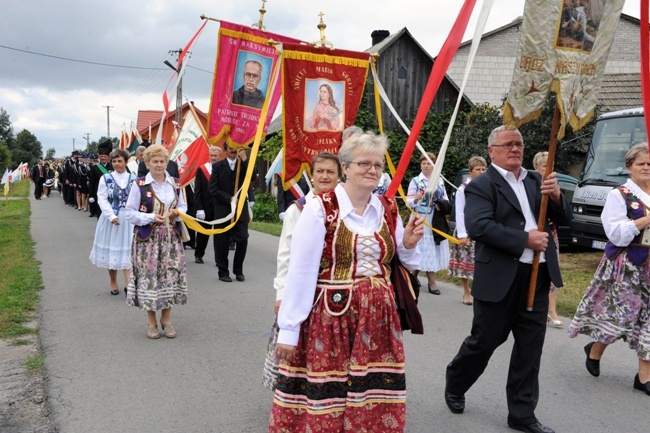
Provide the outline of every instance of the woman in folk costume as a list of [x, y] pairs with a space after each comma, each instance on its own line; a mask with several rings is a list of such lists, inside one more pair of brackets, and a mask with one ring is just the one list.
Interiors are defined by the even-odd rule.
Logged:
[[162, 145], [151, 145], [144, 152], [144, 161], [150, 172], [144, 177], [138, 178], [132, 188], [127, 202], [126, 211], [127, 220], [136, 226], [132, 257], [133, 269], [127, 290], [127, 304], [148, 311], [148, 329], [147, 336], [153, 340], [161, 337], [157, 327], [156, 311], [162, 310], [160, 324], [167, 338], [173, 338], [177, 335], [172, 325], [170, 316], [172, 305], [186, 304], [187, 294], [186, 268], [180, 223], [179, 211], [185, 213], [187, 209], [179, 179], [170, 177], [166, 172], [169, 155]]
[[469, 159], [468, 166], [470, 177], [467, 181], [461, 184], [456, 193], [455, 198], [455, 216], [456, 226], [454, 232], [454, 236], [459, 240], [460, 244], [452, 246], [450, 255], [449, 270], [449, 275], [460, 279], [463, 287], [463, 295], [462, 302], [466, 305], [472, 305], [473, 301], [469, 285], [469, 280], [473, 279], [474, 269], [474, 262], [475, 242], [469, 238], [466, 230], [464, 213], [465, 205], [465, 196], [464, 191], [466, 186], [471, 180], [485, 172], [487, 167], [486, 160], [480, 156], [474, 156]]
[[[450, 211], [450, 207], [447, 195], [442, 179], [433, 193], [426, 192], [434, 167], [422, 154], [420, 161], [421, 173], [409, 182], [407, 203], [431, 226], [444, 232], [444, 227], [437, 226], [433, 221], [442, 217]], [[424, 235], [418, 244], [422, 259], [417, 270], [426, 272], [428, 283], [428, 292], [440, 296], [440, 291], [437, 287], [435, 279], [435, 272], [440, 270], [447, 269], [450, 257], [450, 253], [448, 241], [425, 226]], [[432, 152], [426, 152], [431, 161], [435, 163], [436, 157]]]
[[135, 176], [126, 171], [126, 161], [129, 155], [125, 150], [117, 149], [111, 152], [110, 157], [114, 171], [103, 175], [98, 184], [97, 198], [101, 214], [96, 227], [94, 242], [90, 257], [90, 261], [98, 267], [108, 269], [110, 280], [110, 295], [116, 295], [120, 293], [117, 282], [117, 270], [123, 270], [126, 285], [128, 284], [131, 265], [131, 251], [133, 235], [133, 225], [127, 221], [124, 210]]
[[608, 240], [603, 257], [568, 329], [568, 335], [572, 338], [582, 333], [594, 340], [584, 347], [586, 368], [591, 375], [596, 377], [600, 376], [600, 362], [606, 348], [620, 339], [625, 340], [638, 357], [638, 371], [631, 383], [634, 389], [650, 395], [650, 251], [647, 243], [650, 227], [650, 157], [647, 143], [640, 143], [629, 149], [624, 159], [630, 177], [626, 183], [610, 191], [604, 206], [601, 217]]
[[[404, 351], [402, 332], [390, 278], [390, 261], [396, 253], [407, 268], [414, 269], [421, 258], [416, 244], [423, 234], [421, 218], [415, 218], [403, 229], [394, 200], [390, 200], [390, 209], [384, 209], [378, 197], [372, 194], [384, 167], [384, 157], [388, 144], [386, 137], [365, 134], [354, 136], [344, 142], [338, 155], [347, 179], [345, 184], [317, 196], [306, 204], [295, 228], [291, 244], [291, 257], [278, 319], [279, 332], [276, 353], [281, 360], [275, 396], [270, 417], [269, 432], [403, 432], [405, 428], [405, 402]], [[384, 212], [391, 212], [398, 222], [394, 230], [396, 246]], [[323, 250], [313, 245], [324, 245]]]
[[311, 168], [311, 174], [313, 189], [308, 192], [306, 196], [294, 201], [285, 211], [280, 239], [278, 245], [276, 275], [273, 284], [276, 291], [276, 300], [274, 309], [276, 318], [276, 322], [274, 323], [265, 361], [264, 378], [264, 383], [267, 388], [275, 390], [278, 362], [275, 353], [275, 345], [277, 340], [277, 316], [281, 303], [290, 260], [290, 245], [295, 226], [306, 203], [320, 193], [332, 190], [339, 182], [343, 174], [339, 160], [337, 156], [327, 151], [313, 157]]

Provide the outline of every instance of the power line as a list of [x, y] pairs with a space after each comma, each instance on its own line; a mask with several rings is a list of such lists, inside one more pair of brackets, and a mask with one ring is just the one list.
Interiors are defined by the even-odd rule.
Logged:
[[95, 65], [111, 67], [120, 68], [132, 69], [145, 70], [164, 70], [164, 69], [145, 67], [141, 67], [124, 65], [120, 65], [110, 64], [88, 61], [69, 58], [30, 51], [2, 45], [0, 45], [0, 48], [21, 52], [29, 54], [52, 58], [62, 60]]
[[[143, 67], [123, 65], [109, 64], [89, 61], [69, 58], [41, 53], [36, 52], [27, 50], [20, 49], [3, 45], [0, 45], [0, 48], [16, 51], [28, 54], [41, 56], [51, 58], [62, 60], [75, 62], [87, 64], [120, 68], [132, 69], [141, 70], [166, 71], [164, 68], [159, 68]], [[210, 74], [214, 73], [213, 72], [199, 68], [188, 65], [186, 67]]]

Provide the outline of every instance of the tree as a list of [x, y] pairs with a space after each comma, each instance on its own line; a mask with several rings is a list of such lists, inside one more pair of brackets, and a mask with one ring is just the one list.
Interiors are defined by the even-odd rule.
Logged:
[[11, 168], [11, 152], [9, 148], [6, 144], [4, 140], [0, 140], [0, 175], [5, 172], [6, 168]]
[[10, 117], [4, 108], [0, 107], [0, 140], [4, 141], [6, 146], [11, 150], [15, 139], [12, 126], [10, 121]]
[[12, 153], [12, 163], [17, 166], [20, 162], [27, 162], [30, 166], [37, 162], [37, 160], [42, 158], [43, 154], [41, 144], [33, 134], [27, 130], [23, 130], [17, 134], [15, 144], [13, 149], [11, 149]]
[[54, 160], [55, 158], [56, 153], [56, 149], [54, 148], [49, 148], [47, 151], [44, 159], [49, 160]]

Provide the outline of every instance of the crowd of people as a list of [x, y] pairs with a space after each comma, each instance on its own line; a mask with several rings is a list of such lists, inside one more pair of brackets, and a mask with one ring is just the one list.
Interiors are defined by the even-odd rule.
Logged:
[[[553, 433], [534, 416], [539, 396], [539, 366], [547, 326], [562, 327], [555, 308], [557, 289], [562, 286], [556, 226], [569, 224], [572, 208], [559, 187], [555, 173], [546, 174], [548, 153], [535, 154], [533, 171], [523, 168], [524, 140], [519, 130], [500, 126], [492, 131], [486, 145], [491, 164], [478, 155], [467, 161], [470, 178], [459, 187], [455, 195], [456, 243], [450, 246], [447, 221], [452, 209], [443, 181], [431, 183], [436, 156], [430, 152], [420, 158], [420, 174], [409, 181], [407, 204], [412, 213], [403, 222], [395, 199], [380, 198], [391, 179], [384, 172], [388, 139], [353, 127], [344, 131], [338, 157], [325, 152], [313, 158], [309, 180], [297, 185], [303, 194], [278, 193], [279, 214], [283, 224], [277, 256], [274, 338], [268, 348], [269, 388], [275, 390], [269, 424], [269, 432], [404, 431], [406, 422], [405, 354], [390, 265], [397, 258], [412, 273], [425, 272], [429, 294], [441, 295], [434, 273], [446, 269], [463, 284], [462, 303], [473, 307], [472, 329], [447, 367], [444, 399], [452, 414], [464, 413], [466, 393], [481, 376], [495, 350], [512, 334], [514, 339], [506, 386], [509, 427], [525, 432]], [[183, 189], [179, 182], [177, 170], [164, 146], [152, 145], [138, 150], [137, 164], [128, 164], [129, 153], [100, 143], [98, 163], [86, 164], [84, 155], [75, 154], [67, 161], [33, 166], [31, 174], [38, 200], [58, 187], [65, 203], [98, 218], [90, 261], [109, 272], [109, 293], [119, 295], [118, 270], [124, 273], [126, 303], [147, 312], [147, 338], [177, 337], [171, 318], [172, 306], [186, 304], [188, 293], [184, 248], [191, 242], [179, 213], [194, 213], [206, 228], [224, 228], [231, 224], [231, 212], [249, 163], [244, 149], [210, 147], [210, 161], [198, 169], [195, 181]], [[632, 387], [650, 395], [650, 353], [648, 255], [650, 224], [646, 203], [650, 203], [650, 161], [646, 143], [632, 147], [625, 158], [630, 180], [610, 193], [602, 217], [609, 241], [604, 256], [568, 329], [569, 337], [585, 334], [595, 340], [584, 347], [586, 368], [592, 376], [600, 376], [600, 360], [607, 346], [623, 338], [640, 360]], [[245, 282], [243, 266], [248, 246], [248, 206], [232, 229], [212, 237], [219, 281], [232, 283], [228, 255], [233, 242], [235, 250], [232, 271], [236, 281]], [[198, 232], [192, 243], [195, 263], [202, 265], [209, 236]], [[537, 225], [543, 195], [548, 198], [547, 223], [542, 231]], [[532, 309], [527, 305], [530, 275], [537, 275]], [[539, 257], [539, 267], [533, 273], [533, 261]]]

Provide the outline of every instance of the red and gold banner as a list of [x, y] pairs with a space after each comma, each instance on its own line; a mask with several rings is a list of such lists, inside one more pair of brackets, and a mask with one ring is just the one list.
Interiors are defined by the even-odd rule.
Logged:
[[[273, 92], [271, 76], [279, 57], [278, 51], [268, 44], [269, 40], [281, 43], [286, 42], [298, 43], [298, 40], [236, 24], [221, 21], [218, 42], [218, 47], [208, 121], [208, 142], [215, 144], [226, 141], [231, 145], [237, 147], [248, 145], [252, 142], [256, 132], [262, 107], [266, 98], [270, 96], [268, 113], [273, 113], [280, 99], [281, 89], [278, 85]], [[271, 121], [271, 115], [265, 118], [265, 129], [267, 129]]]
[[368, 53], [301, 45], [283, 44], [283, 73], [282, 84], [283, 106], [283, 138], [284, 152], [283, 167], [285, 190], [289, 187], [289, 179], [298, 180], [303, 170], [308, 170], [314, 156], [323, 152], [338, 154], [343, 130], [354, 123], [364, 91], [370, 62]]

